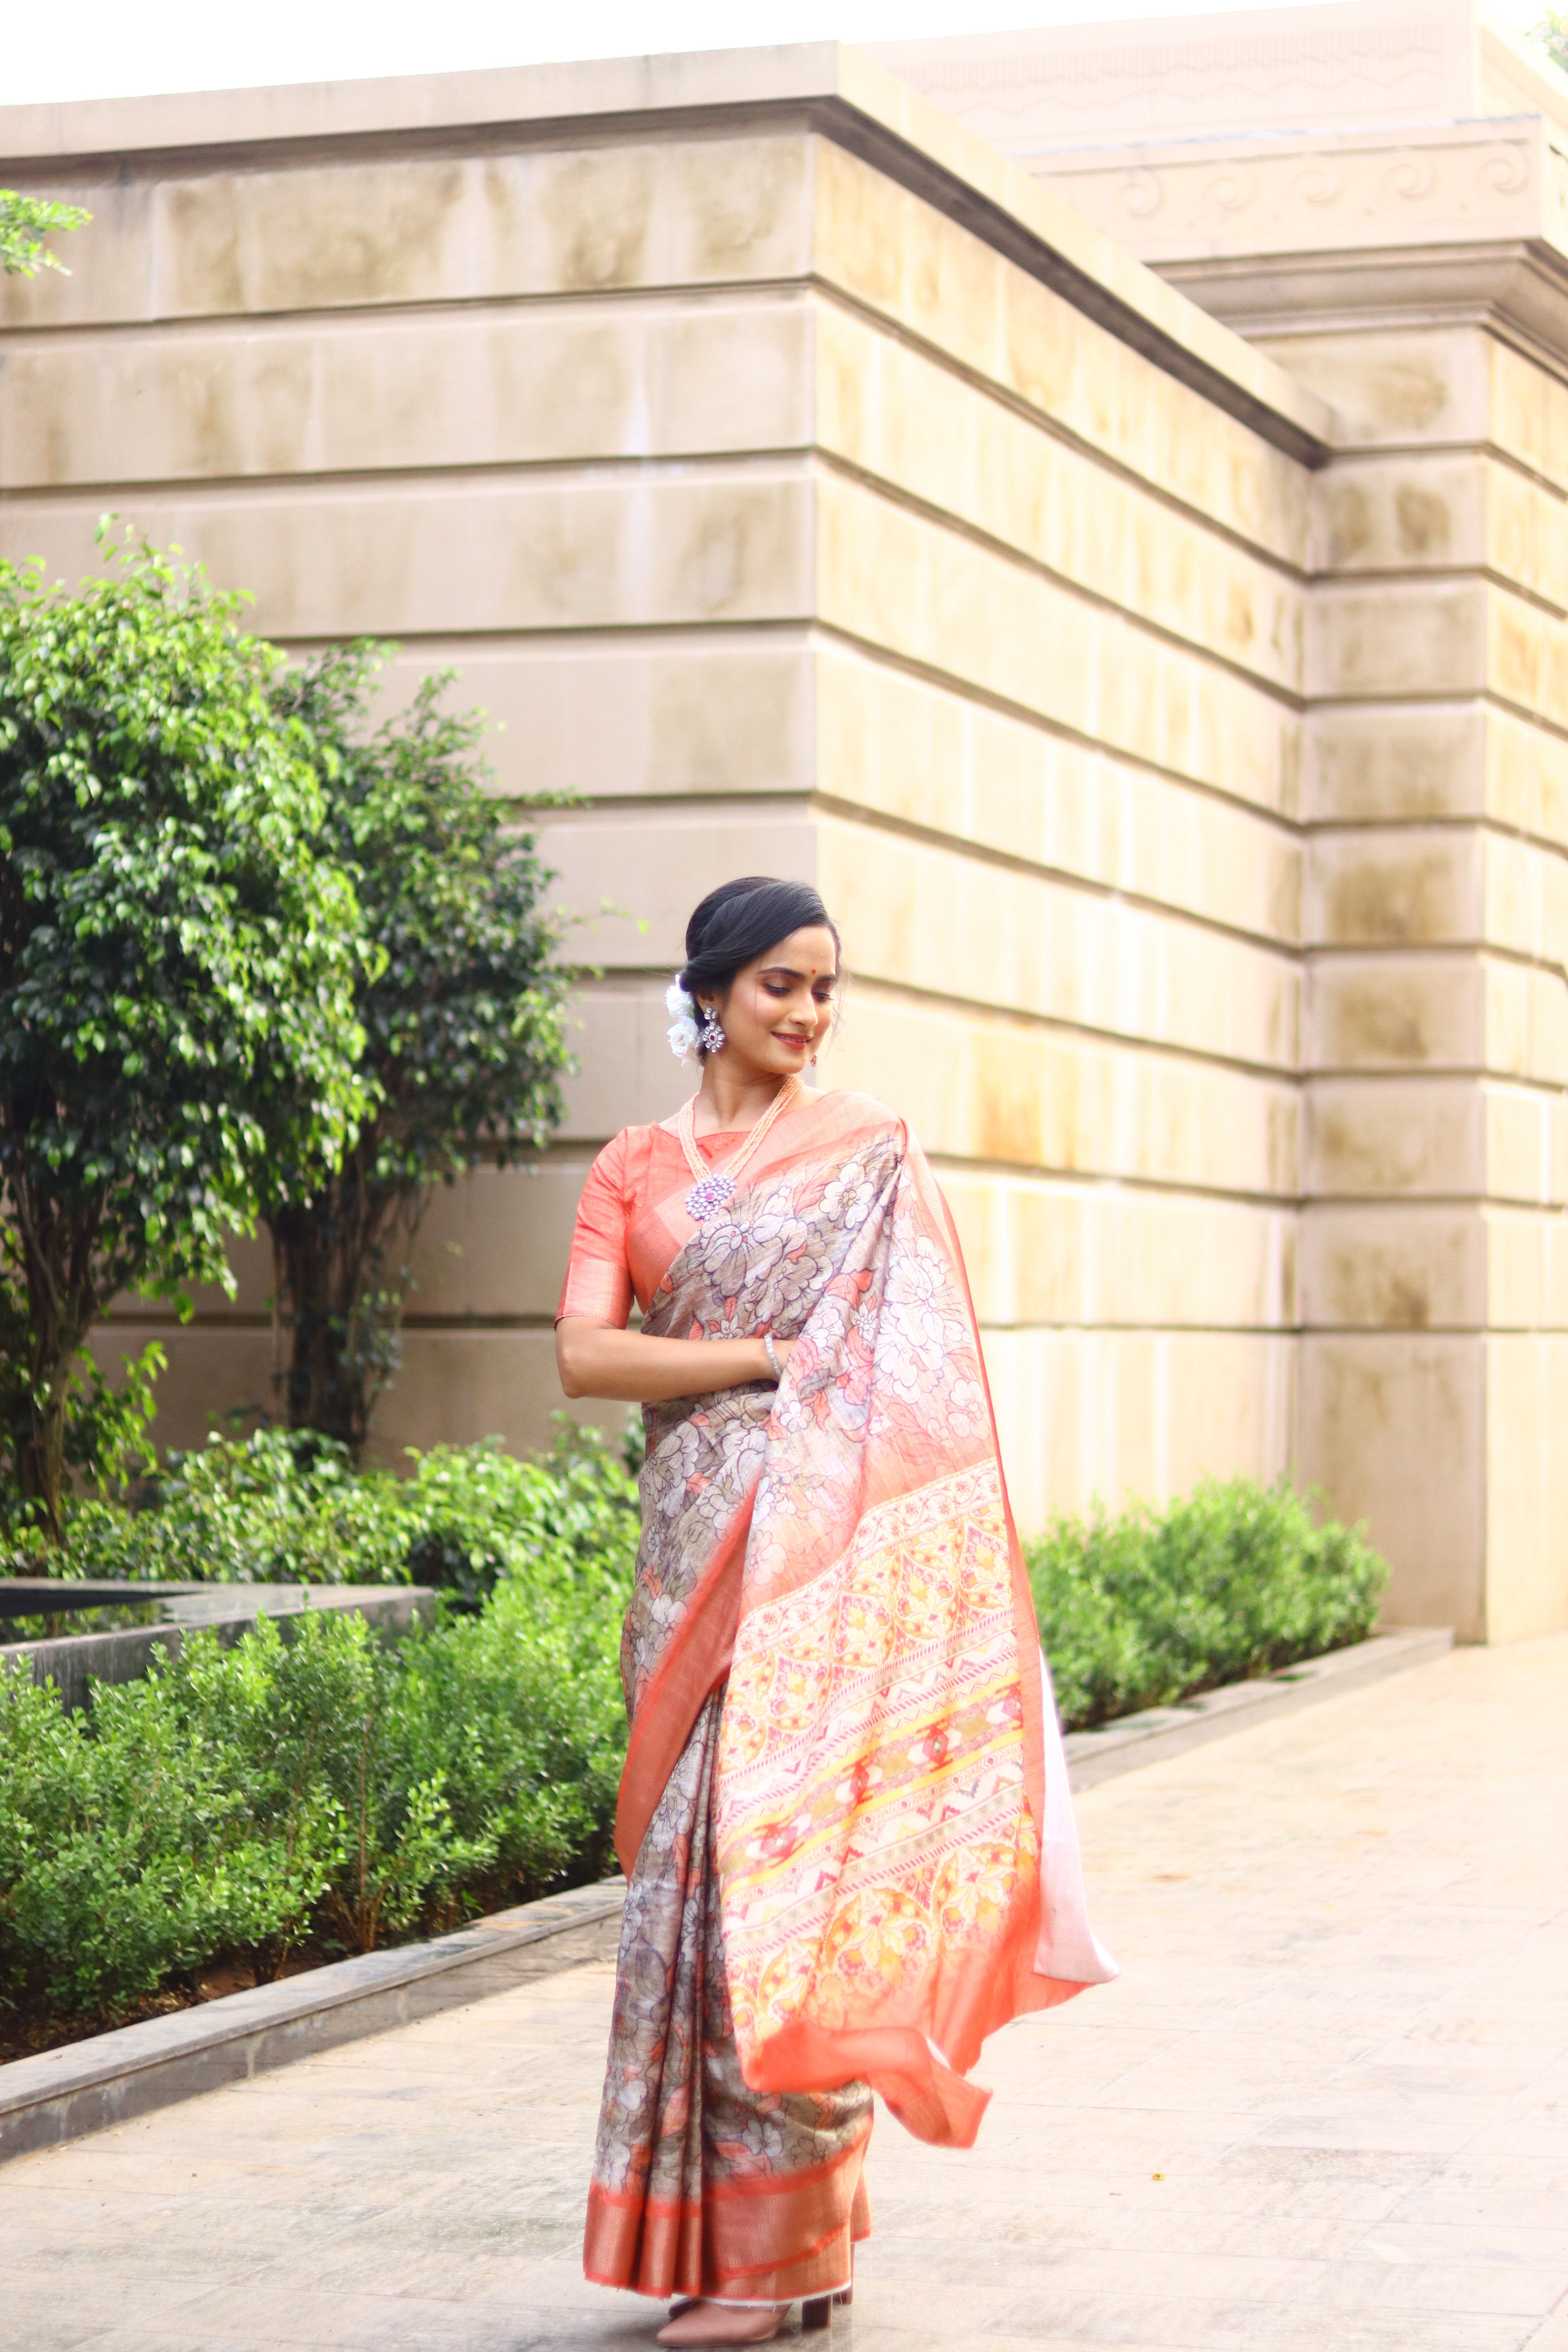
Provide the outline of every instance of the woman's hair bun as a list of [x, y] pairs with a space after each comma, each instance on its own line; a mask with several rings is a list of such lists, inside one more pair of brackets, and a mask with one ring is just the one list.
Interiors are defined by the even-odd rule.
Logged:
[[687, 961], [679, 977], [689, 994], [726, 990], [739, 971], [801, 928], [826, 927], [838, 950], [839, 935], [814, 886], [752, 875], [722, 884], [701, 899], [691, 914], [686, 931]]

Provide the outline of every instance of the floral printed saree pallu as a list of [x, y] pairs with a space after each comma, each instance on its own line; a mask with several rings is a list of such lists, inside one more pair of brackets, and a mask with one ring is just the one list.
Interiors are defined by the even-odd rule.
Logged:
[[796, 1341], [783, 1381], [647, 1409], [642, 1541], [622, 1656], [632, 1727], [616, 1831], [629, 1888], [587, 2234], [588, 2275], [645, 2291], [779, 2302], [841, 2287], [868, 2219], [860, 2177], [875, 2088], [907, 2127], [928, 2140], [970, 2146], [989, 2095], [963, 2079], [990, 2032], [1115, 1973], [1089, 1928], [1062, 1752], [1005, 1485], [962, 1258], [946, 1207], [918, 1147], [893, 1116], [865, 1097], [829, 1094], [786, 1113], [729, 1202], [697, 1224], [686, 1211], [689, 1171], [655, 1158], [646, 1198], [630, 1203], [626, 1249], [651, 1334], [718, 1339], [764, 1333]]

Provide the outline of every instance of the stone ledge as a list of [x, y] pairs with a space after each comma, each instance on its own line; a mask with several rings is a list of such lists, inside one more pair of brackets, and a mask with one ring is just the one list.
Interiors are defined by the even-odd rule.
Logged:
[[1104, 1780], [1183, 1752], [1235, 1731], [1247, 1729], [1440, 1657], [1454, 1646], [1451, 1629], [1398, 1628], [1263, 1677], [1232, 1684], [1169, 1706], [1146, 1710], [1096, 1729], [1069, 1734], [1064, 1741], [1073, 1790], [1089, 1788]]
[[517, 1906], [435, 1939], [358, 1957], [0, 2067], [0, 2161], [79, 2137], [322, 2051], [613, 1953], [618, 1938], [624, 1885], [619, 1880]]
[[400, 1638], [415, 1622], [434, 1622], [437, 1601], [435, 1589], [417, 1585], [327, 1586], [223, 1583], [153, 1586], [104, 1580], [100, 1589], [121, 1603], [151, 1599], [160, 1601], [164, 1622], [153, 1625], [0, 1645], [0, 1676], [9, 1670], [26, 1670], [38, 1686], [53, 1680], [64, 1706], [73, 1711], [89, 1706], [91, 1681], [119, 1685], [147, 1675], [155, 1650], [177, 1660], [186, 1633], [210, 1630], [226, 1650], [255, 1629], [261, 1616], [270, 1618], [286, 1640], [307, 1613], [359, 1614], [383, 1637]]
[[[0, 2067], [0, 2161], [77, 2137], [312, 2054], [595, 1959], [615, 1956], [625, 1883], [617, 1879], [515, 1907], [436, 1939], [363, 1956]], [[1173, 1706], [1150, 1710], [1066, 1740], [1072, 1786], [1081, 1789], [1438, 1658], [1453, 1645], [1449, 1630], [1392, 1631], [1266, 1678], [1228, 1685]]]

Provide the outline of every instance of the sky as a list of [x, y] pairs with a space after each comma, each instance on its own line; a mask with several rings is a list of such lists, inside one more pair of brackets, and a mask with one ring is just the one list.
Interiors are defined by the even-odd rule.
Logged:
[[[868, 42], [1089, 21], [1197, 13], [1190, 0], [575, 0], [546, 6], [533, 0], [73, 0], [69, 8], [9, 7], [0, 47], [0, 104], [447, 70], [562, 59], [832, 38]], [[1493, 0], [1499, 14], [1528, 28], [1540, 17], [1542, 0]], [[1221, 0], [1207, 0], [1208, 13], [1245, 13]]]

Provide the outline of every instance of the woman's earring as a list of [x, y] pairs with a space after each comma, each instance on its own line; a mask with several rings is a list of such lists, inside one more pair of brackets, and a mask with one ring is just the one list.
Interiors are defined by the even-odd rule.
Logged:
[[699, 1035], [699, 1045], [705, 1055], [715, 1054], [722, 1050], [727, 1042], [726, 1034], [714, 1008], [705, 1008], [702, 1024]]

